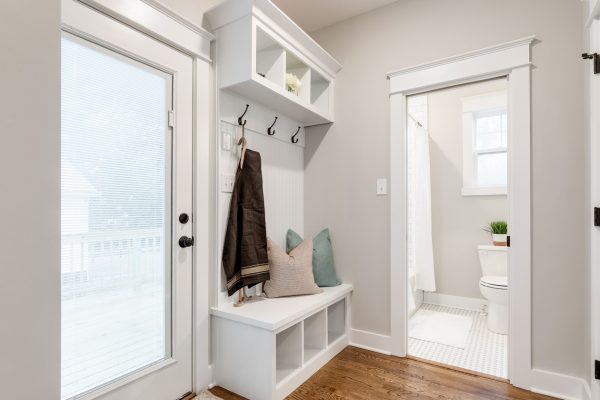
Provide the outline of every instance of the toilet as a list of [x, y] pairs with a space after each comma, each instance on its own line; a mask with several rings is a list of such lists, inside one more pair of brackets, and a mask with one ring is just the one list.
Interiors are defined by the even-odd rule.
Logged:
[[503, 246], [479, 245], [478, 251], [482, 274], [479, 284], [481, 293], [488, 301], [488, 305], [487, 328], [491, 331], [500, 334], [506, 335], [508, 332], [508, 303], [509, 299], [508, 284], [508, 258], [507, 247]]

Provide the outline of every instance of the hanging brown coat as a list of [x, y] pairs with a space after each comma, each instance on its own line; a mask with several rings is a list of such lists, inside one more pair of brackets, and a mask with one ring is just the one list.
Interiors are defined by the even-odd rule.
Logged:
[[230, 204], [228, 221], [223, 251], [223, 266], [227, 280], [227, 290], [229, 295], [233, 295], [236, 291], [246, 286], [251, 286], [269, 280], [269, 269], [267, 253], [267, 246], [264, 201], [260, 153], [244, 149], [245, 153], [236, 172], [235, 182]]

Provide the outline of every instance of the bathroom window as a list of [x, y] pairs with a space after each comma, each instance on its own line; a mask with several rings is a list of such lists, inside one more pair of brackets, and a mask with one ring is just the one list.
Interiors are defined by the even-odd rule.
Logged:
[[463, 98], [463, 187], [462, 194], [466, 196], [475, 195], [505, 195], [507, 191], [507, 160], [508, 156], [507, 139], [508, 125], [506, 91], [501, 91], [477, 96]]

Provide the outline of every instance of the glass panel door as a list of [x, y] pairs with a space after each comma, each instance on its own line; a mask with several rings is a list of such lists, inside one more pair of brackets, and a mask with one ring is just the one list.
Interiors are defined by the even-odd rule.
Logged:
[[173, 80], [172, 75], [71, 35], [64, 35], [62, 42], [62, 93], [61, 214], [62, 254], [62, 398], [67, 399], [97, 388], [171, 357], [172, 269], [172, 135], [168, 120], [168, 110], [172, 109]]

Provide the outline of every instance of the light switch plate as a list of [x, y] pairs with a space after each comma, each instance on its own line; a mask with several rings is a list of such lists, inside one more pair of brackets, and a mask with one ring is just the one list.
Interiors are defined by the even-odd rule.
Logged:
[[232, 131], [230, 126], [223, 124], [221, 126], [221, 142], [222, 150], [227, 151], [231, 151], [232, 145]]
[[235, 175], [233, 174], [223, 173], [221, 176], [221, 192], [225, 193], [229, 193], [233, 192], [233, 190], [235, 182]]
[[380, 196], [382, 195], [386, 195], [388, 194], [388, 190], [387, 179], [385, 178], [379, 178], [378, 177], [377, 182], [376, 194]]

